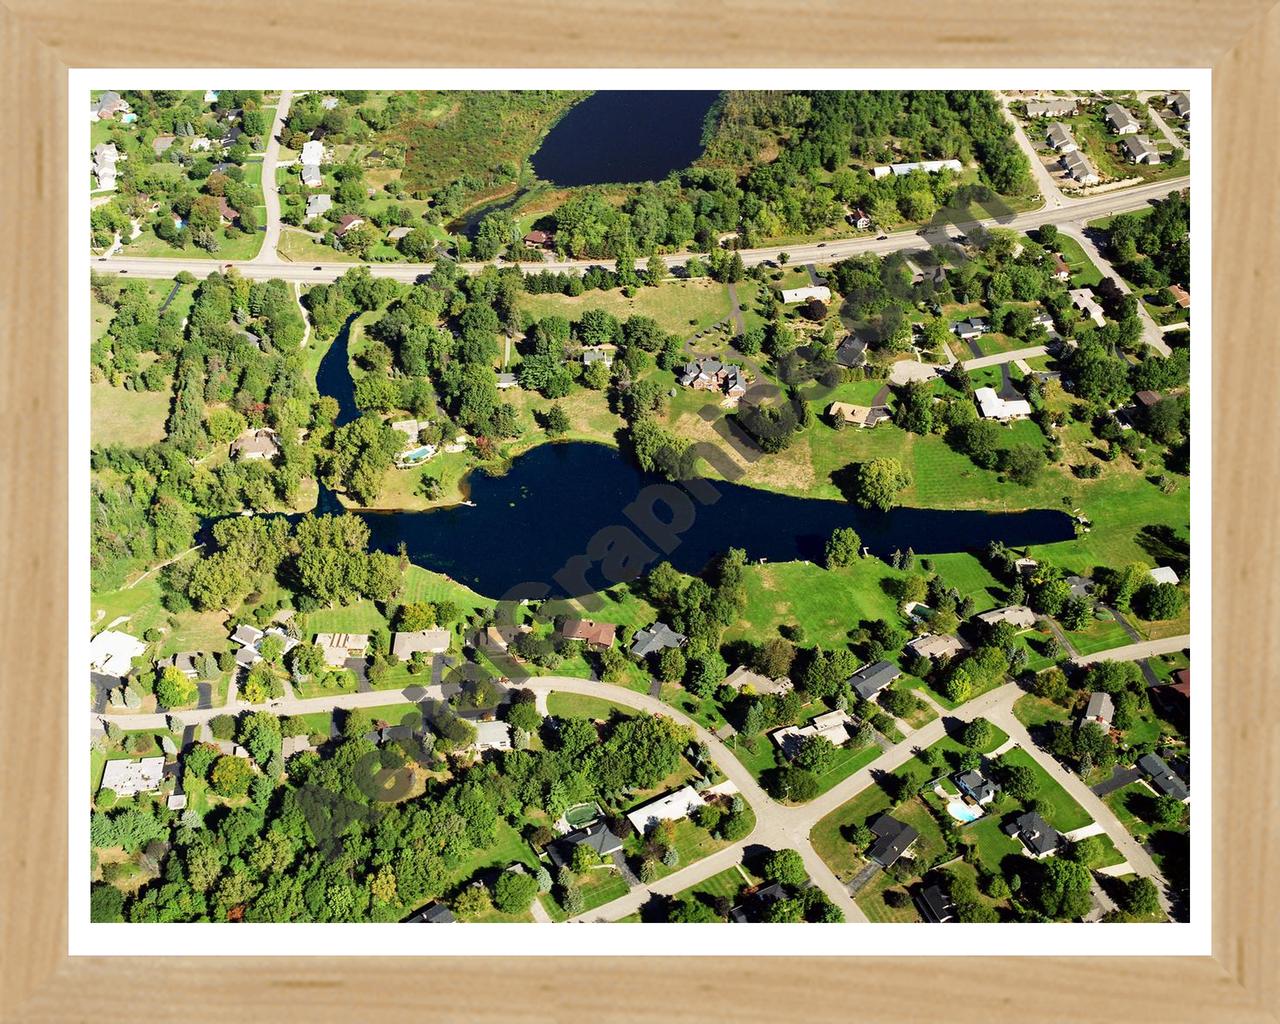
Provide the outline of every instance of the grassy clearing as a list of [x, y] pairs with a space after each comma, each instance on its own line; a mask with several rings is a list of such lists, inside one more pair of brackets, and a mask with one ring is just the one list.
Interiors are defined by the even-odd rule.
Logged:
[[547, 696], [547, 710], [549, 714], [562, 717], [585, 718], [595, 720], [607, 720], [615, 714], [625, 717], [634, 717], [640, 713], [636, 710], [600, 697], [572, 693], [554, 692]]
[[1002, 756], [1008, 764], [1025, 766], [1032, 770], [1041, 781], [1037, 799], [1047, 806], [1043, 816], [1050, 825], [1062, 832], [1067, 832], [1089, 825], [1093, 819], [1040, 764], [1031, 754], [1020, 748], [1014, 748]]
[[684, 338], [728, 316], [730, 309], [727, 286], [704, 278], [689, 280], [667, 280], [657, 288], [641, 287], [632, 298], [627, 298], [619, 288], [607, 291], [590, 290], [577, 297], [558, 294], [528, 294], [521, 296], [521, 309], [535, 319], [551, 315], [561, 315], [573, 321], [579, 319], [583, 311], [595, 308], [602, 309], [623, 320], [633, 315], [650, 316], [666, 331]]
[[1089, 257], [1076, 239], [1060, 232], [1054, 244], [1071, 271], [1069, 286], [1075, 288], [1095, 286], [1101, 282], [1103, 275]]
[[90, 383], [91, 417], [91, 437], [93, 446], [104, 446], [116, 444], [132, 447], [142, 447], [163, 440], [166, 435], [165, 426], [172, 400], [171, 385], [159, 391], [130, 390], [112, 385], [104, 381]]

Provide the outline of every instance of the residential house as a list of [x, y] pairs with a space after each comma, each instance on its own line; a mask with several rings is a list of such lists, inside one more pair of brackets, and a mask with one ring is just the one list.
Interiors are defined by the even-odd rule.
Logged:
[[562, 630], [562, 634], [566, 640], [580, 640], [595, 648], [612, 648], [616, 637], [616, 626], [611, 623], [576, 618], [565, 620]]
[[1093, 581], [1085, 577], [1077, 575], [1065, 576], [1065, 581], [1070, 589], [1071, 596], [1077, 598], [1086, 598], [1092, 594], [1094, 587]]
[[1178, 91], [1170, 94], [1167, 98], [1168, 105], [1174, 112], [1177, 116], [1189, 119], [1190, 115], [1190, 99], [1189, 94], [1184, 91]]
[[1110, 694], [1103, 692], [1093, 692], [1090, 696], [1083, 718], [1083, 722], [1093, 722], [1102, 726], [1104, 730], [1110, 730], [1114, 714], [1114, 704]]
[[451, 635], [450, 630], [434, 628], [410, 632], [397, 632], [392, 635], [391, 652], [403, 661], [409, 661], [415, 653], [442, 654], [449, 650]]
[[115, 759], [106, 761], [99, 789], [109, 789], [119, 797], [131, 797], [143, 792], [155, 791], [160, 788], [164, 775], [165, 758], [162, 754], [135, 760], [127, 759]]
[[93, 150], [94, 173], [98, 181], [98, 189], [103, 190], [110, 190], [116, 188], [117, 172], [116, 166], [121, 157], [114, 143], [99, 143]]
[[955, 776], [956, 785], [960, 792], [974, 800], [978, 805], [984, 805], [993, 801], [998, 794], [998, 788], [994, 782], [978, 770], [964, 771]]
[[397, 226], [390, 229], [387, 233], [387, 237], [388, 241], [395, 242], [407, 236], [411, 233], [412, 229], [406, 226]]
[[392, 429], [405, 435], [407, 444], [418, 444], [420, 433], [430, 425], [430, 421], [426, 419], [406, 419], [389, 422]]
[[912, 275], [912, 284], [916, 285], [928, 282], [936, 286], [943, 286], [946, 282], [946, 270], [939, 262], [929, 262], [923, 267], [913, 259], [908, 258], [903, 261], [905, 266]]
[[270, 460], [276, 458], [280, 453], [279, 435], [270, 428], [248, 429], [230, 444], [230, 455], [233, 459], [256, 460]]
[[921, 889], [916, 897], [916, 904], [922, 918], [928, 923], [950, 923], [957, 920], [954, 906], [948, 893], [940, 886], [936, 884], [932, 884]]
[[686, 785], [667, 793], [631, 811], [626, 815], [639, 835], [646, 836], [661, 820], [677, 821], [687, 817], [698, 808], [705, 805], [706, 801], [690, 786]]
[[1127, 109], [1117, 103], [1110, 103], [1104, 109], [1104, 115], [1107, 122], [1115, 133], [1122, 136], [1137, 133], [1141, 127], [1139, 123]]
[[189, 679], [194, 680], [198, 677], [197, 659], [201, 657], [200, 652], [181, 652], [162, 659], [156, 662], [157, 669], [163, 670], [169, 668], [174, 668]]
[[1039, 564], [1037, 560], [1027, 557], [1022, 557], [1014, 561], [1013, 566], [1015, 571], [1020, 575], [1026, 577], [1033, 575]]
[[977, 620], [989, 626], [993, 626], [1001, 622], [1008, 622], [1020, 630], [1031, 628], [1035, 624], [1036, 615], [1029, 607], [1022, 605], [1012, 605], [984, 612], [976, 616]]
[[858, 230], [868, 230], [872, 225], [872, 220], [866, 211], [860, 208], [855, 208], [850, 213], [847, 218], [849, 224]]
[[240, 646], [235, 655], [236, 664], [247, 669], [261, 660], [260, 647], [263, 641], [269, 636], [278, 637], [283, 645], [283, 653], [287, 653], [299, 644], [300, 640], [289, 635], [279, 626], [271, 626], [264, 631], [245, 624], [240, 624], [231, 636], [232, 641]]
[[323, 215], [331, 208], [333, 204], [331, 195], [326, 193], [318, 193], [308, 196], [305, 214], [305, 219], [310, 220]]
[[324, 146], [322, 142], [313, 139], [304, 143], [301, 151], [300, 162], [305, 165], [313, 165], [320, 166], [324, 161], [325, 157]]
[[547, 853], [553, 865], [557, 868], [572, 865], [574, 853], [579, 846], [585, 846], [594, 851], [600, 858], [607, 859], [623, 849], [622, 841], [602, 819], [591, 824], [572, 831], [553, 841], [547, 848]]
[[303, 164], [301, 170], [301, 180], [304, 186], [312, 188], [319, 187], [323, 184], [323, 181], [319, 166], [315, 164]]
[[1026, 106], [1027, 117], [1065, 117], [1075, 114], [1078, 106], [1076, 99], [1055, 98], [1047, 101], [1027, 101]]
[[1003, 831], [1010, 836], [1020, 839], [1033, 858], [1040, 859], [1057, 851], [1062, 838], [1061, 834], [1047, 823], [1038, 812], [1027, 811], [1003, 827]]
[[476, 746], [479, 751], [494, 750], [507, 751], [512, 749], [510, 727], [505, 721], [480, 721], [473, 723], [476, 731]]
[[847, 368], [855, 368], [861, 366], [866, 362], [867, 340], [850, 333], [844, 337], [838, 345], [835, 352], [835, 360], [838, 364]]
[[585, 347], [582, 352], [582, 362], [584, 367], [598, 362], [602, 363], [607, 367], [611, 367], [614, 356], [614, 349], [605, 346]]
[[1174, 569], [1168, 566], [1160, 566], [1153, 569], [1149, 570], [1149, 575], [1154, 582], [1159, 583], [1167, 583], [1176, 585], [1180, 582], [1180, 578]]
[[794, 756], [809, 737], [822, 737], [838, 747], [842, 746], [850, 739], [850, 729], [856, 721], [845, 712], [837, 710], [816, 716], [803, 726], [789, 726], [777, 729], [770, 733], [770, 738], [783, 752], [789, 758]]
[[913, 827], [886, 814], [881, 814], [870, 826], [870, 830], [876, 838], [867, 849], [866, 854], [867, 859], [887, 869], [909, 850], [919, 837], [919, 833]]
[[304, 735], [286, 736], [282, 738], [281, 757], [286, 759], [298, 753], [306, 752], [313, 749], [308, 736]]
[[858, 696], [868, 701], [902, 675], [900, 668], [888, 661], [882, 660], [861, 667], [851, 675], [848, 681]]
[[1189, 788], [1183, 779], [1177, 775], [1161, 757], [1154, 753], [1149, 753], [1138, 759], [1137, 765], [1149, 778], [1152, 787], [1161, 794], [1184, 802], [1189, 799]]
[[863, 428], [873, 427], [883, 420], [889, 419], [891, 415], [887, 406], [863, 406], [840, 402], [833, 402], [828, 408], [827, 413], [831, 419], [840, 419], [847, 423]]
[[748, 891], [744, 894], [742, 903], [731, 908], [728, 917], [730, 923], [762, 923], [767, 922], [770, 908], [781, 900], [788, 898], [788, 891], [781, 883], [773, 882]]
[[725, 364], [713, 357], [700, 357], [685, 365], [679, 381], [681, 385], [695, 390], [720, 391], [730, 397], [740, 397], [746, 390], [745, 376], [741, 368], [734, 364]]
[[446, 905], [439, 903], [431, 903], [419, 909], [409, 916], [401, 923], [456, 923], [456, 918]]
[[1077, 151], [1078, 147], [1068, 127], [1061, 123], [1053, 123], [1046, 132], [1046, 141], [1049, 147], [1060, 154]]
[[1032, 411], [1030, 403], [1024, 399], [1005, 399], [992, 387], [983, 387], [975, 390], [974, 394], [982, 417], [1006, 423], [1011, 420], [1028, 418]]
[[1087, 287], [1077, 289], [1070, 289], [1068, 293], [1075, 308], [1083, 313], [1092, 320], [1098, 327], [1105, 326], [1105, 315], [1101, 306], [1094, 297], [1093, 293]]
[[953, 657], [962, 652], [966, 649], [966, 644], [957, 637], [949, 635], [938, 635], [926, 633], [915, 638], [906, 645], [905, 650], [912, 655], [936, 660]]
[[107, 91], [102, 94], [97, 105], [91, 111], [94, 120], [107, 120], [112, 119], [118, 114], [128, 114], [131, 110], [129, 103], [123, 99], [119, 93], [114, 91]]
[[339, 104], [338, 98], [334, 96], [326, 96], [322, 98], [321, 103], [322, 108], [326, 110], [332, 110], [337, 108]]
[[553, 233], [541, 230], [531, 230], [523, 238], [525, 245], [535, 248], [548, 248], [553, 244], [554, 238]]
[[724, 679], [724, 684], [729, 686], [738, 691], [748, 687], [756, 694], [782, 694], [791, 690], [792, 684], [789, 678], [783, 677], [775, 680], [754, 671], [740, 664]]
[[687, 637], [677, 632], [663, 622], [657, 621], [652, 626], [636, 631], [630, 653], [634, 656], [642, 658], [666, 648], [683, 647], [687, 642]]
[[348, 659], [364, 657], [369, 643], [369, 634], [329, 633], [317, 633], [314, 638], [314, 643], [321, 648], [326, 664], [333, 668], [344, 668]]
[[1157, 404], [1162, 400], [1162, 396], [1157, 392], [1149, 390], [1143, 390], [1135, 393], [1135, 401], [1140, 405], [1148, 409]]
[[338, 237], [344, 236], [348, 233], [362, 226], [366, 223], [364, 218], [354, 214], [347, 214], [340, 217], [335, 233]]
[[1097, 184], [1101, 179], [1087, 158], [1078, 150], [1073, 149], [1063, 153], [1060, 163], [1061, 166], [1072, 179], [1081, 186], [1088, 186]]
[[1056, 253], [1052, 253], [1053, 273], [1054, 279], [1064, 283], [1070, 279], [1071, 273], [1069, 266], [1060, 254]]
[[953, 159], [938, 160], [898, 163], [872, 167], [873, 178], [879, 179], [892, 174], [896, 176], [904, 176], [918, 170], [927, 173], [936, 173], [945, 169], [959, 173], [964, 169], [959, 160]]
[[1145, 135], [1127, 135], [1122, 142], [1122, 147], [1129, 162], [1137, 164], [1160, 164], [1160, 155], [1155, 145]]
[[816, 286], [807, 286], [782, 290], [781, 295], [783, 304], [793, 304], [815, 299], [825, 303], [830, 302], [831, 298], [831, 291], [827, 286], [820, 285]]
[[220, 90], [206, 90], [203, 101], [206, 103], [216, 103], [220, 94]]
[[90, 671], [116, 677], [124, 677], [131, 671], [133, 659], [143, 654], [147, 647], [145, 643], [132, 635], [111, 629], [100, 632], [91, 639], [89, 646]]
[[1191, 303], [1189, 291], [1181, 285], [1175, 284], [1168, 285], [1168, 290], [1173, 297], [1177, 305], [1184, 309], [1189, 309]]
[[966, 341], [977, 338], [990, 331], [990, 325], [986, 319], [979, 317], [971, 317], [971, 318], [959, 321], [953, 325], [952, 330], [960, 339]]
[[226, 225], [231, 224], [239, 220], [239, 213], [235, 208], [230, 205], [225, 196], [218, 196], [218, 200], [221, 225]]

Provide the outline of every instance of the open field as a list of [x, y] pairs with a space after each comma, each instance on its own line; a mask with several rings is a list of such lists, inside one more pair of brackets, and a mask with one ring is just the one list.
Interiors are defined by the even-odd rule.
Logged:
[[688, 280], [666, 280], [658, 287], [640, 287], [633, 298], [627, 298], [619, 288], [607, 291], [589, 290], [578, 296], [567, 296], [555, 293], [521, 295], [520, 309], [536, 320], [554, 313], [576, 321], [586, 309], [600, 308], [623, 320], [633, 315], [651, 316], [665, 331], [686, 338], [730, 314], [727, 285], [703, 278]]
[[164, 439], [166, 421], [169, 415], [172, 398], [171, 386], [157, 391], [129, 390], [100, 381], [90, 383], [91, 421], [91, 438], [94, 446], [123, 445], [133, 447], [145, 446]]

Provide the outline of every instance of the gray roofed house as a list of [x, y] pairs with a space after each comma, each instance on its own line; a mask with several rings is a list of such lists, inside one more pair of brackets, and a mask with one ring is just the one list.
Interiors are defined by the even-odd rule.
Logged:
[[1037, 812], [1027, 811], [1002, 828], [1006, 834], [1020, 839], [1034, 858], [1038, 859], [1056, 852], [1062, 837], [1060, 833], [1049, 825]]
[[769, 909], [776, 903], [788, 897], [788, 892], [781, 883], [774, 882], [756, 889], [745, 896], [741, 904], [734, 907], [729, 911], [728, 918], [731, 923], [760, 923], [766, 921]]
[[94, 173], [98, 180], [98, 186], [102, 191], [116, 188], [117, 171], [116, 166], [121, 157], [114, 143], [99, 143], [93, 150]]
[[516, 387], [518, 382], [515, 374], [508, 372], [501, 372], [496, 374], [496, 387], [500, 390], [504, 390]]
[[332, 207], [332, 198], [330, 194], [324, 193], [318, 193], [308, 197], [305, 216], [308, 220], [322, 215]]
[[688, 637], [677, 632], [663, 622], [657, 621], [652, 626], [636, 631], [630, 653], [637, 657], [645, 657], [666, 648], [684, 647]]
[[1059, 117], [1074, 114], [1077, 108], [1077, 101], [1072, 99], [1056, 98], [1046, 101], [1028, 101], [1025, 106], [1028, 117]]
[[142, 792], [153, 791], [159, 788], [162, 782], [165, 759], [163, 754], [139, 759], [113, 759], [106, 762], [99, 789], [110, 789], [120, 797], [130, 797]]
[[865, 364], [868, 344], [867, 340], [851, 333], [840, 342], [835, 351], [835, 359], [838, 364], [850, 368], [854, 368]]
[[407, 236], [412, 232], [412, 228], [405, 226], [397, 226], [390, 229], [387, 234], [388, 241], [396, 241]]
[[159, 156], [166, 152], [175, 142], [175, 136], [171, 135], [158, 135], [152, 142], [153, 153], [157, 156]]
[[1073, 149], [1063, 153], [1060, 162], [1061, 166], [1073, 180], [1082, 185], [1090, 185], [1098, 183], [1100, 179], [1093, 167], [1080, 151]]
[[279, 437], [275, 431], [269, 428], [250, 429], [233, 441], [230, 447], [231, 458], [244, 459], [273, 459], [280, 454]]
[[200, 656], [200, 652], [182, 652], [157, 661], [157, 667], [162, 669], [171, 667], [175, 668], [190, 679], [195, 679], [198, 674], [196, 659]]
[[933, 923], [948, 923], [956, 920], [954, 908], [949, 895], [941, 886], [934, 884], [921, 889], [916, 899], [917, 906], [926, 922]]
[[1180, 117], [1189, 118], [1191, 106], [1190, 96], [1185, 91], [1173, 92], [1168, 96], [1167, 101], [1170, 108]]
[[319, 187], [323, 181], [319, 164], [303, 164], [301, 170], [301, 180], [304, 185], [308, 187]]
[[1092, 592], [1094, 588], [1094, 584], [1090, 579], [1077, 575], [1072, 575], [1065, 578], [1073, 597], [1081, 598], [1088, 597]]
[[1068, 127], [1061, 123], [1053, 123], [1046, 132], [1046, 140], [1049, 146], [1057, 152], [1062, 153], [1073, 151], [1077, 149], [1076, 143]]
[[236, 643], [245, 646], [251, 646], [256, 645], [264, 635], [263, 631], [247, 624], [239, 624], [231, 636], [231, 640]]
[[476, 730], [476, 748], [482, 751], [491, 749], [502, 750], [512, 750], [510, 726], [504, 721], [481, 721], [473, 723]]
[[405, 919], [403, 923], [456, 923], [456, 918], [445, 904], [435, 902], [421, 908]]
[[952, 330], [960, 339], [965, 340], [980, 337], [990, 330], [989, 322], [985, 319], [980, 317], [972, 317], [965, 320], [961, 320], [954, 324]]
[[884, 868], [892, 866], [915, 842], [919, 838], [919, 834], [913, 827], [886, 814], [881, 814], [870, 826], [870, 831], [877, 837], [867, 849], [866, 855], [868, 859]]
[[611, 367], [613, 360], [613, 351], [602, 346], [596, 346], [585, 348], [582, 353], [582, 362], [584, 366], [591, 365], [592, 363], [601, 362], [607, 367]]
[[972, 770], [961, 773], [955, 777], [956, 784], [961, 792], [969, 796], [981, 805], [994, 800], [998, 792], [998, 786], [979, 771]]
[[1137, 766], [1149, 776], [1152, 786], [1164, 796], [1169, 796], [1184, 802], [1189, 799], [1189, 789], [1184, 780], [1177, 775], [1161, 757], [1154, 753], [1149, 753], [1138, 759]]
[[546, 851], [556, 868], [572, 863], [573, 854], [578, 846], [586, 846], [602, 857], [607, 858], [623, 848], [622, 841], [602, 819], [591, 824], [570, 832], [551, 843]]
[[1104, 114], [1107, 121], [1116, 134], [1121, 135], [1136, 133], [1140, 129], [1140, 124], [1127, 109], [1117, 103], [1110, 103], [1104, 109]]
[[1129, 161], [1136, 164], [1160, 164], [1160, 155], [1155, 145], [1145, 136], [1134, 134], [1125, 137], [1122, 142], [1122, 146]]
[[891, 662], [883, 660], [863, 666], [851, 675], [848, 681], [861, 699], [869, 700], [895, 680], [901, 676], [901, 670]]
[[130, 106], [117, 91], [107, 91], [102, 94], [97, 105], [93, 110], [98, 120], [112, 118], [118, 113], [126, 113], [130, 111]]
[[1034, 626], [1036, 619], [1035, 613], [1029, 607], [1022, 605], [1014, 605], [991, 610], [977, 615], [978, 621], [993, 626], [1001, 622], [1008, 622], [1020, 629], [1026, 629]]
[[1114, 714], [1114, 704], [1110, 694], [1103, 692], [1094, 692], [1090, 696], [1084, 716], [1084, 722], [1095, 722], [1105, 729], [1110, 729]]

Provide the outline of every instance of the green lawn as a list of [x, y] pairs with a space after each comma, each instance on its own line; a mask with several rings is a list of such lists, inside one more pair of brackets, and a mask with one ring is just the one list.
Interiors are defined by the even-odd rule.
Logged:
[[1045, 804], [1044, 818], [1052, 826], [1062, 832], [1069, 832], [1089, 824], [1093, 819], [1040, 764], [1031, 754], [1020, 748], [1013, 748], [1002, 757], [1007, 764], [1027, 766], [1039, 778], [1040, 786], [1036, 799]]
[[91, 444], [96, 447], [118, 444], [133, 447], [141, 447], [163, 440], [166, 434], [165, 427], [172, 400], [171, 386], [156, 391], [130, 390], [101, 381], [90, 383], [91, 419]]
[[727, 286], [704, 278], [688, 280], [667, 280], [657, 288], [641, 287], [632, 298], [625, 297], [621, 289], [585, 291], [581, 296], [567, 296], [555, 293], [529, 294], [521, 296], [521, 308], [536, 320], [554, 313], [576, 321], [584, 310], [596, 308], [604, 310], [623, 320], [633, 315], [651, 316], [665, 331], [685, 338], [728, 316], [730, 312]]
[[[577, 875], [583, 899], [584, 912], [593, 910], [627, 894], [629, 887], [619, 872], [613, 867], [597, 867]], [[539, 898], [551, 919], [558, 922], [566, 920], [568, 916], [551, 893], [543, 893]]]
[[1030, 730], [1054, 721], [1067, 721], [1070, 716], [1069, 712], [1059, 704], [1026, 693], [1015, 702], [1013, 710], [1019, 721]]
[[1059, 233], [1055, 245], [1070, 269], [1072, 275], [1068, 286], [1075, 288], [1094, 286], [1100, 283], [1103, 276], [1076, 239], [1063, 233]]
[[586, 718], [596, 720], [606, 720], [616, 713], [624, 717], [632, 717], [640, 713], [636, 710], [599, 697], [559, 692], [551, 692], [547, 698], [548, 714], [564, 717]]

